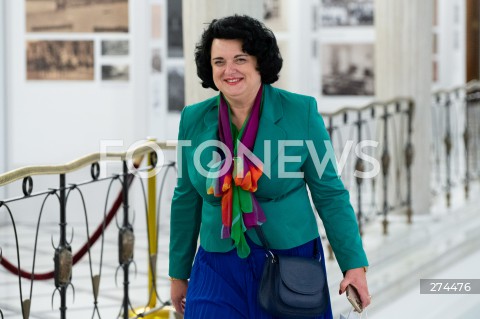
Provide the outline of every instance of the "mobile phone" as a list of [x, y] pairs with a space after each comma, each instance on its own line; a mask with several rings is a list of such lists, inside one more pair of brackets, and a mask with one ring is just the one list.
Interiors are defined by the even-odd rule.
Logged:
[[363, 310], [363, 308], [361, 300], [356, 289], [356, 288], [351, 285], [348, 285], [346, 289], [346, 294], [347, 298], [353, 307], [356, 312], [361, 313]]

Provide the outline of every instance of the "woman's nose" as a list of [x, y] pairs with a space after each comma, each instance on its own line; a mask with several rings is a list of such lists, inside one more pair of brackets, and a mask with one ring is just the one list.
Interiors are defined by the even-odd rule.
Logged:
[[236, 71], [235, 66], [236, 65], [232, 62], [227, 62], [226, 65], [225, 73], [227, 74], [231, 74], [235, 72]]

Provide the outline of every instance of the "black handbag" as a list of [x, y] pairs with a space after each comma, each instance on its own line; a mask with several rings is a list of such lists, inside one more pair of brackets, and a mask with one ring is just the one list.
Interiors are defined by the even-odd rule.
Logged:
[[322, 266], [318, 259], [273, 254], [268, 244], [261, 228], [258, 225], [255, 230], [263, 245], [267, 255], [259, 287], [258, 296], [258, 302], [263, 309], [272, 315], [283, 318], [310, 318], [322, 315], [326, 310], [329, 298], [325, 275]]

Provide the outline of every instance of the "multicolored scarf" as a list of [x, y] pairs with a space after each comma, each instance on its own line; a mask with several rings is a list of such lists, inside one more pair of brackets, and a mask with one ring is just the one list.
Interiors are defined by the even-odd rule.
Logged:
[[[250, 251], [244, 232], [249, 229], [266, 221], [265, 215], [254, 194], [257, 190], [257, 183], [263, 172], [263, 165], [256, 166], [242, 151], [237, 155], [238, 148], [245, 148], [253, 152], [254, 145], [258, 130], [262, 103], [262, 95], [263, 87], [260, 87], [250, 114], [235, 140], [231, 130], [236, 130], [231, 124], [229, 105], [220, 93], [219, 98], [219, 137], [221, 142], [225, 144], [232, 155], [233, 161], [225, 174], [219, 175], [220, 169], [227, 164], [224, 159], [212, 167], [207, 178], [207, 193], [222, 198], [221, 202], [222, 216], [222, 224], [221, 239], [231, 238], [234, 242], [239, 257], [244, 258], [248, 256]], [[239, 145], [240, 141], [244, 146]]]

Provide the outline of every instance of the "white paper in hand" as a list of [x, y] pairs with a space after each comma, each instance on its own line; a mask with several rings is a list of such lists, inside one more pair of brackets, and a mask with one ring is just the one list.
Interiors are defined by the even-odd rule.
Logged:
[[[364, 313], [360, 314], [352, 310], [346, 315], [340, 314], [340, 315], [339, 319], [362, 319]], [[367, 318], [369, 317], [364, 317]]]

